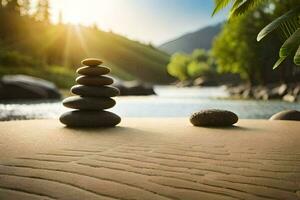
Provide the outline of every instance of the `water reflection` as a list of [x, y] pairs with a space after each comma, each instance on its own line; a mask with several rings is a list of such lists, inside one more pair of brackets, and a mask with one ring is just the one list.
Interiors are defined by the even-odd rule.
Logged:
[[[300, 109], [300, 103], [291, 103], [280, 101], [268, 101], [246, 100], [232, 100], [222, 98], [228, 96], [223, 87], [215, 88], [180, 88], [180, 89], [172, 87], [156, 87], [155, 90], [159, 96], [137, 97], [116, 97], [117, 105], [110, 110], [116, 113], [122, 117], [187, 117], [193, 112], [201, 109], [214, 108], [225, 109], [230, 110], [238, 114], [240, 118], [249, 119], [253, 118], [262, 119], [268, 118], [275, 113], [287, 109]], [[56, 118], [62, 113], [67, 111], [68, 109], [62, 106], [60, 101], [37, 101], [23, 102], [5, 102], [0, 103], [0, 120], [31, 119]]]

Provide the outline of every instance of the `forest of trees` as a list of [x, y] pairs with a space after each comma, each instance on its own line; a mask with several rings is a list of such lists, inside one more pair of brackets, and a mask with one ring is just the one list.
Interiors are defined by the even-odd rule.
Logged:
[[122, 79], [129, 80], [135, 79], [155, 83], [169, 83], [174, 80], [168, 74], [180, 80], [193, 80], [200, 76], [209, 76], [218, 74], [231, 73], [238, 74], [244, 80], [253, 84], [265, 84], [275, 82], [294, 82], [300, 80], [300, 69], [294, 64], [292, 59], [286, 59], [279, 68], [272, 70], [273, 66], [278, 58], [278, 50], [284, 41], [280, 33], [272, 35], [257, 43], [256, 38], [261, 29], [278, 17], [295, 7], [299, 5], [299, 0], [280, 0], [260, 1], [245, 14], [231, 19], [225, 23], [220, 34], [215, 39], [211, 51], [196, 50], [190, 55], [177, 53], [170, 57], [165, 53], [158, 50], [151, 45], [145, 45], [110, 32], [101, 31], [97, 26], [89, 27], [71, 25], [62, 23], [62, 14], [58, 24], [51, 24], [48, 0], [37, 0], [33, 7], [31, 0], [0, 0], [0, 75], [11, 74], [27, 74], [47, 79], [57, 83], [59, 87], [68, 87], [74, 83], [74, 70], [78, 65], [81, 59], [87, 57], [100, 57], [113, 69], [113, 73]]
[[[295, 65], [292, 58], [284, 61], [281, 66], [273, 70], [273, 66], [278, 58], [278, 50], [284, 41], [280, 31], [264, 39], [260, 42], [257, 42], [256, 38], [261, 29], [275, 19], [284, 14], [291, 9], [299, 5], [299, 0], [272, 0], [268, 1], [261, 1], [244, 14], [231, 19], [225, 23], [220, 34], [215, 38], [211, 52], [209, 55], [209, 62], [206, 62], [206, 65], [211, 67], [205, 71], [216, 71], [220, 74], [227, 73], [232, 73], [239, 74], [242, 79], [252, 84], [265, 84], [277, 82], [296, 82], [300, 80], [300, 68]], [[174, 54], [168, 67], [169, 73], [181, 80], [194, 79], [196, 74], [191, 75], [187, 70], [191, 67], [190, 56], [182, 54]], [[204, 64], [201, 66], [192, 64], [200, 70], [197, 76], [205, 76], [206, 74], [199, 69], [205, 69]], [[210, 63], [216, 63], [217, 66], [213, 65]]]
[[274, 0], [270, 1], [263, 1], [244, 14], [229, 20], [225, 25], [220, 35], [216, 39], [213, 46], [213, 54], [218, 65], [218, 72], [228, 72], [239, 73], [244, 78], [254, 84], [260, 83], [262, 84], [279, 81], [288, 82], [299, 81], [299, 68], [293, 63], [293, 59], [288, 59], [281, 65], [283, 66], [273, 71], [273, 66], [278, 58], [278, 51], [283, 42], [280, 32], [278, 32], [258, 43], [256, 40], [257, 36], [261, 29], [273, 20], [282, 15], [291, 9], [299, 5], [299, 0]]
[[[170, 82], [171, 78], [167, 73], [165, 67], [169, 60], [169, 55], [154, 48], [150, 45], [146, 45], [126, 38], [111, 32], [102, 31], [96, 26], [87, 27], [79, 25], [63, 24], [61, 14], [59, 24], [50, 23], [49, 0], [40, 0], [36, 1], [26, 0], [0, 0], [0, 75], [11, 74], [27, 74], [47, 79], [56, 83], [60, 87], [66, 88], [74, 84], [75, 70], [80, 64], [80, 60], [87, 57], [98, 57], [104, 60], [107, 65], [112, 68], [112, 73], [122, 79], [129, 80], [136, 79], [149, 82], [158, 83]], [[32, 5], [33, 1], [37, 3]]]
[[209, 52], [203, 49], [195, 49], [191, 55], [179, 53], [176, 53], [171, 57], [170, 62], [167, 67], [168, 73], [182, 81], [190, 79], [194, 79], [200, 76], [209, 76], [216, 73], [216, 65], [213, 58], [212, 57]]

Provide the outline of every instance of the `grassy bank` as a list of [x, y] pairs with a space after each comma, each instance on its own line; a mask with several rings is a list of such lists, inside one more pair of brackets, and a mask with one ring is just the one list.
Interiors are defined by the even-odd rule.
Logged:
[[127, 38], [111, 32], [103, 31], [96, 27], [77, 26], [66, 24], [61, 24], [55, 25], [45, 21], [37, 21], [31, 16], [24, 16], [12, 11], [5, 10], [5, 12], [0, 12], [0, 22], [1, 26], [0, 35], [0, 75], [11, 74], [25, 74], [44, 78], [55, 83], [62, 88], [68, 87], [74, 83], [75, 71], [80, 65], [81, 60], [88, 57], [96, 57], [102, 59], [106, 65], [110, 67], [113, 75], [125, 80], [139, 80], [152, 83], [168, 83], [173, 80], [168, 74], [166, 68], [169, 61], [169, 55], [157, 49], [151, 45], [144, 44]]

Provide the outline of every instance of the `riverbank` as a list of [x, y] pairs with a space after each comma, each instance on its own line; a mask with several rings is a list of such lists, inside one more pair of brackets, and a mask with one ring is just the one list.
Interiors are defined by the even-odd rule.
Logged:
[[295, 102], [300, 101], [300, 83], [294, 83], [292, 84], [272, 84], [264, 85], [252, 86], [245, 84], [240, 85], [236, 86], [231, 86], [227, 87], [227, 90], [232, 97], [235, 98], [249, 99], [264, 100], [281, 100], [289, 102]]
[[[244, 99], [231, 99], [224, 87], [206, 87], [180, 88], [169, 86], [160, 86], [154, 88], [157, 95], [149, 96], [137, 96], [119, 97], [115, 98], [117, 104], [111, 111], [123, 117], [189, 117], [193, 112], [205, 109], [209, 109], [213, 108], [233, 111], [242, 119], [268, 119], [274, 114], [283, 110], [300, 110], [300, 103], [295, 102], [293, 103], [276, 100], [270, 100], [266, 101], [262, 100]], [[0, 120], [39, 119], [57, 119], [63, 113], [69, 110], [69, 109], [63, 107], [61, 101], [23, 101], [13, 102], [0, 102]]]
[[234, 127], [224, 128], [207, 128], [193, 127], [186, 118], [123, 118], [120, 126], [114, 128], [96, 129], [67, 129], [57, 120], [37, 120], [0, 123], [0, 143], [1, 147], [0, 168], [0, 199], [7, 199], [154, 199], [188, 199], [192, 200], [203, 199], [223, 200], [244, 199], [300, 199], [300, 161], [299, 136], [300, 123], [288, 121], [240, 120]]

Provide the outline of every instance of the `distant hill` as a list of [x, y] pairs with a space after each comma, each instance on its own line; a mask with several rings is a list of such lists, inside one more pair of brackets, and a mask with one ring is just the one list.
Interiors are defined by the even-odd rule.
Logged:
[[222, 26], [222, 22], [218, 24], [213, 26], [208, 26], [200, 29], [200, 30], [190, 33], [184, 35], [178, 38], [160, 45], [158, 48], [170, 54], [172, 54], [178, 52], [188, 53], [192, 53], [193, 50], [198, 48], [202, 48], [207, 50], [211, 48], [214, 37], [220, 32]]
[[1, 24], [0, 37], [0, 76], [8, 74], [25, 74], [35, 76], [49, 80], [55, 83], [62, 88], [67, 88], [74, 84], [75, 70], [80, 66], [80, 62], [83, 58], [92, 57], [102, 58], [105, 65], [109, 66], [112, 70], [112, 75], [125, 80], [138, 80], [151, 83], [159, 83], [157, 84], [169, 83], [174, 80], [167, 72], [166, 67], [169, 61], [170, 56], [166, 53], [150, 45], [146, 45], [111, 32], [102, 31], [95, 27], [75, 26], [64, 24], [54, 25], [49, 23], [36, 21], [29, 17], [23, 16], [19, 16], [9, 13], [0, 13], [0, 20]]
[[130, 40], [124, 37], [117, 34], [100, 31], [95, 31], [86, 29], [82, 29], [82, 34], [86, 36], [84, 41], [89, 49], [88, 55], [94, 57], [98, 57], [103, 59], [107, 65], [111, 67], [113, 74], [123, 79], [135, 79], [148, 82], [157, 83], [168, 83], [173, 80], [168, 74], [166, 68], [169, 61], [169, 55], [166, 53], [150, 45], [146, 45], [138, 42]]

